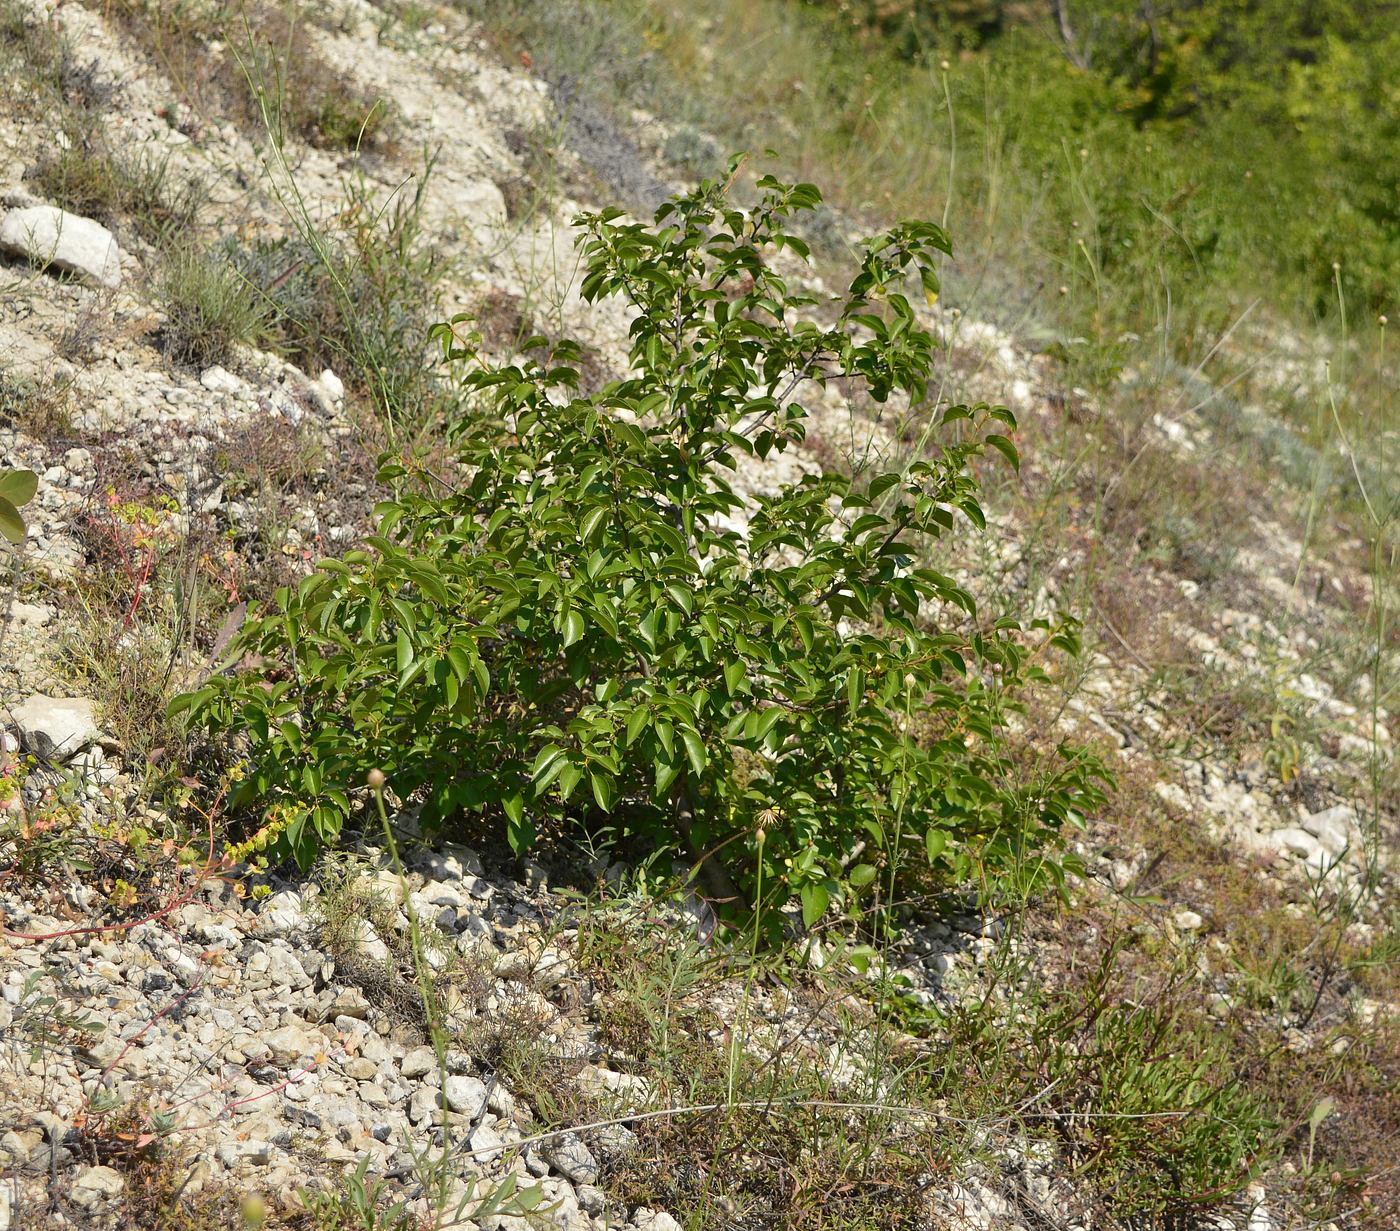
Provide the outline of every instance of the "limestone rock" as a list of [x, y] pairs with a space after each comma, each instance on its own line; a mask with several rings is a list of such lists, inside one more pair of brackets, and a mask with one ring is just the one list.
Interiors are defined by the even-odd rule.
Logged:
[[10, 712], [19, 729], [22, 742], [38, 756], [60, 760], [67, 760], [100, 741], [101, 733], [97, 724], [94, 703], [86, 698], [63, 699], [34, 694]]
[[644, 1107], [651, 1098], [651, 1085], [645, 1078], [589, 1064], [578, 1073], [576, 1080], [581, 1092], [606, 1103], [614, 1103], [630, 1109]]
[[270, 1052], [270, 1057], [274, 1064], [288, 1065], [304, 1057], [313, 1056], [324, 1046], [324, 1037], [299, 1024], [289, 1024], [262, 1036]]
[[74, 1179], [69, 1194], [72, 1201], [83, 1208], [92, 1211], [100, 1209], [120, 1197], [125, 1187], [125, 1182], [121, 1174], [112, 1168], [105, 1166], [93, 1166], [81, 1170]]
[[0, 221], [0, 249], [23, 257], [37, 264], [50, 265], [58, 270], [79, 274], [105, 287], [116, 288], [121, 284], [121, 252], [112, 234], [96, 222], [46, 204], [7, 212]]
[[433, 1071], [437, 1066], [436, 1054], [432, 1048], [427, 1046], [422, 1046], [409, 1051], [404, 1057], [400, 1066], [400, 1070], [404, 1077], [412, 1079], [421, 1077]]
[[1339, 805], [1308, 816], [1301, 823], [1302, 829], [1313, 836], [1330, 855], [1339, 855], [1352, 844], [1354, 821], [1354, 811], [1347, 805]]
[[591, 1184], [597, 1180], [599, 1172], [598, 1162], [588, 1148], [575, 1134], [569, 1133], [547, 1140], [541, 1147], [541, 1154], [554, 1170], [575, 1184]]
[[480, 1113], [486, 1102], [486, 1090], [484, 1085], [479, 1079], [468, 1076], [450, 1076], [444, 1084], [444, 1097], [448, 1107], [453, 1111], [464, 1115], [475, 1116]]

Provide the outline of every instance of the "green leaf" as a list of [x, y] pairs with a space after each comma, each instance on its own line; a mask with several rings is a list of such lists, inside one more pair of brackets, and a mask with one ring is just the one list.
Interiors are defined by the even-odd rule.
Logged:
[[702, 776], [708, 763], [705, 746], [698, 733], [689, 729], [682, 729], [681, 737], [691, 769], [697, 777]]
[[522, 825], [524, 817], [524, 798], [519, 792], [513, 792], [502, 797], [501, 802], [501, 807], [509, 822], [515, 826]]
[[865, 889], [875, 881], [878, 872], [875, 866], [868, 863], [859, 863], [852, 868], [848, 874], [848, 879], [853, 887], [860, 889]]
[[846, 691], [848, 707], [853, 710], [860, 704], [864, 694], [865, 679], [864, 672], [857, 668], [853, 668], [847, 673], [846, 686]]
[[565, 750], [557, 744], [552, 742], [544, 745], [536, 756], [530, 771], [531, 780], [537, 782], [552, 764], [566, 756]]
[[925, 846], [928, 860], [933, 863], [947, 846], [948, 837], [946, 832], [940, 829], [930, 828], [925, 832]]
[[616, 786], [612, 778], [598, 771], [590, 771], [589, 779], [594, 799], [600, 810], [606, 813], [611, 811], [616, 799]]
[[563, 632], [563, 643], [566, 648], [576, 643], [583, 637], [586, 626], [582, 614], [576, 610], [571, 610], [565, 618]]
[[722, 672], [727, 691], [732, 695], [738, 694], [746, 676], [746, 664], [741, 660], [735, 659], [727, 664]]
[[406, 677], [414, 662], [414, 647], [408, 633], [401, 627], [397, 632], [396, 639], [396, 662], [398, 675], [401, 683]]
[[26, 469], [12, 470], [0, 475], [0, 498], [16, 508], [22, 507], [35, 497], [38, 485], [38, 477], [35, 472]]
[[650, 711], [646, 708], [640, 705], [628, 715], [625, 731], [625, 744], [629, 747], [635, 742], [647, 724], [651, 716]]
[[876, 477], [868, 486], [868, 495], [871, 500], [877, 500], [887, 491], [901, 483], [903, 477], [897, 473], [886, 473]]
[[570, 798], [583, 777], [583, 772], [577, 765], [566, 761], [558, 777], [558, 787], [561, 799], [567, 802]]
[[682, 765], [663, 758], [658, 758], [654, 761], [655, 793], [658, 798], [667, 798], [671, 788], [680, 776]]
[[607, 507], [601, 505], [593, 508], [584, 514], [580, 527], [580, 538], [583, 543], [588, 544], [592, 542], [596, 531], [601, 527], [611, 511]]
[[14, 504], [7, 499], [0, 497], [0, 533], [10, 542], [17, 545], [23, 542], [26, 534], [25, 523]]
[[800, 893], [804, 926], [810, 930], [826, 912], [830, 901], [830, 894], [827, 888], [820, 883], [810, 882], [802, 886]]
[[985, 437], [985, 443], [998, 451], [1009, 461], [1013, 468], [1019, 471], [1020, 467], [1020, 456], [1013, 443], [1005, 436], [998, 434], [990, 434]]
[[447, 660], [458, 680], [464, 683], [471, 672], [471, 660], [466, 650], [459, 645], [453, 645], [448, 648], [446, 655]]

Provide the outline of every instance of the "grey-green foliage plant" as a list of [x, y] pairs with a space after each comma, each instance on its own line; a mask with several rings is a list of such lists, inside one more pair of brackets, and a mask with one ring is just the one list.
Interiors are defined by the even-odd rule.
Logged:
[[23, 469], [0, 472], [0, 535], [16, 546], [24, 541], [26, 529], [20, 509], [32, 499], [37, 491], [37, 476], [33, 471]]
[[[252, 746], [233, 802], [261, 807], [268, 820], [251, 845], [305, 863], [342, 830], [373, 767], [432, 824], [469, 812], [499, 817], [514, 850], [527, 849], [541, 826], [581, 820], [689, 853], [714, 895], [774, 907], [798, 896], [808, 923], [894, 866], [949, 881], [1020, 860], [1099, 793], [1093, 764], [1074, 756], [1032, 782], [1019, 782], [1002, 743], [1007, 697], [1037, 671], [1018, 627], [1009, 619], [979, 627], [972, 595], [926, 561], [959, 520], [984, 529], [971, 462], [990, 447], [1016, 462], [1005, 408], [956, 406], [941, 410], [945, 440], [933, 456], [863, 482], [824, 472], [744, 500], [730, 484], [737, 457], [768, 458], [803, 439], [804, 395], [837, 378], [885, 399], [925, 402], [934, 346], [903, 290], [911, 277], [932, 292], [947, 236], [933, 223], [906, 222], [867, 242], [846, 293], [821, 301], [793, 289], [770, 263], [777, 252], [808, 255], [789, 220], [819, 203], [815, 187], [762, 178], [754, 206], [741, 210], [720, 181], [664, 204], [648, 226], [610, 210], [580, 216], [586, 300], [621, 297], [631, 314], [631, 374], [586, 397], [577, 394], [579, 346], [533, 337], [508, 367], [483, 361], [462, 319], [434, 331], [478, 411], [457, 430], [455, 482], [390, 459], [382, 476], [397, 487], [365, 549], [328, 561], [245, 630], [240, 647], [258, 670], [216, 679], [176, 702], [212, 731], [248, 732]], [[1072, 629], [1045, 630], [1044, 637], [1072, 649]]]

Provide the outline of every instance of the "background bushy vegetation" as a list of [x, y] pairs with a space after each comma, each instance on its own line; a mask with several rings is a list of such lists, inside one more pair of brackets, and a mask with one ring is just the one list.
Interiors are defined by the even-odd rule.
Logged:
[[[1237, 278], [1242, 256], [1311, 283], [1319, 308], [1333, 302], [1332, 261], [1342, 262], [1357, 294], [1375, 309], [1391, 301], [1400, 264], [1400, 207], [1395, 168], [1383, 151], [1394, 148], [1400, 114], [1400, 6], [1392, 0], [1337, 0], [1303, 5], [1287, 0], [971, 0], [947, 4], [918, 0], [808, 0], [816, 9], [833, 12], [864, 40], [877, 33], [886, 49], [913, 62], [959, 50], [1031, 89], [1022, 112], [1028, 120], [1055, 119], [1039, 129], [1051, 142], [1073, 132], [1117, 144], [1135, 134], [1153, 142], [1158, 162], [1165, 163], [1172, 190], [1205, 214], [1214, 199], [1230, 213], [1192, 245], [1199, 257], [1232, 261], [1218, 271]], [[1242, 172], [1253, 182], [1250, 191], [1237, 197]], [[1022, 150], [1036, 128], [1028, 125], [1016, 141]]]
[[[842, 211], [957, 218], [961, 250], [945, 280], [953, 302], [1073, 349], [1076, 381], [1110, 380], [1134, 359], [1169, 353], [1193, 361], [1258, 298], [1285, 317], [1336, 328], [1344, 300], [1356, 320], [1391, 307], [1400, 269], [1400, 202], [1392, 156], [1400, 115], [1400, 7], [1391, 0], [1350, 0], [1303, 5], [1284, 0], [994, 0], [761, 0], [693, 8], [663, 0], [628, 0], [620, 5], [458, 1], [575, 96], [646, 106], [678, 127], [667, 148], [683, 171], [711, 156], [686, 144], [687, 131], [716, 133], [732, 148], [778, 146], [796, 174], [822, 180]], [[763, 47], [763, 72], [752, 72], [754, 46]]]

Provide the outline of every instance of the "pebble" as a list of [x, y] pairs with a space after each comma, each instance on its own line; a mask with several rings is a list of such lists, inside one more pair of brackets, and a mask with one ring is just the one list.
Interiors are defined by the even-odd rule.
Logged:
[[540, 1152], [545, 1161], [556, 1171], [572, 1182], [590, 1184], [598, 1180], [599, 1166], [593, 1154], [578, 1136], [568, 1133], [547, 1139], [542, 1145]]
[[71, 1201], [90, 1212], [99, 1210], [115, 1201], [125, 1190], [125, 1180], [119, 1172], [108, 1166], [93, 1166], [83, 1168], [76, 1173], [72, 1181], [68, 1194]]
[[471, 1117], [478, 1116], [485, 1107], [487, 1098], [485, 1085], [478, 1078], [462, 1075], [448, 1076], [443, 1085], [443, 1095], [449, 1109], [457, 1113]]

